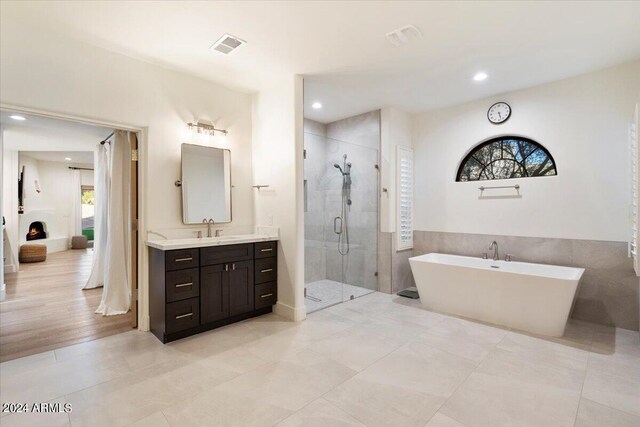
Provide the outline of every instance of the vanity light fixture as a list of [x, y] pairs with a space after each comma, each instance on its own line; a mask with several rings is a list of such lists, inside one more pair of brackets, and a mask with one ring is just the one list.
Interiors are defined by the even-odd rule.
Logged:
[[312, 104], [312, 108], [315, 109], [320, 109], [322, 108], [322, 104], [319, 102], [315, 102]]
[[488, 75], [486, 73], [482, 72], [479, 72], [475, 74], [473, 78], [474, 81], [482, 81], [486, 79], [487, 79]]
[[206, 123], [196, 122], [198, 123], [188, 123], [188, 127], [191, 132], [199, 134], [211, 135], [212, 136], [217, 133], [221, 133], [226, 136], [229, 132], [227, 130], [215, 128], [214, 126]]
[[27, 119], [23, 116], [19, 115], [10, 115], [9, 118], [10, 118], [17, 121], [24, 121]]

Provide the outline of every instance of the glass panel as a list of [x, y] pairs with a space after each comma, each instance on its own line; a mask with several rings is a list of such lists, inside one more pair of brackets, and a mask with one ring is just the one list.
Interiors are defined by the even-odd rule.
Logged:
[[305, 143], [304, 178], [306, 182], [305, 239], [305, 303], [309, 313], [377, 290], [377, 276], [378, 173], [376, 167], [379, 150], [305, 132]]

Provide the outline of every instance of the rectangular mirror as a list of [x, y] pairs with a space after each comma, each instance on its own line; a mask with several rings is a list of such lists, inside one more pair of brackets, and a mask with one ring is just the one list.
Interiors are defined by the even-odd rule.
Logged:
[[231, 205], [231, 177], [230, 150], [189, 144], [182, 144], [181, 150], [182, 164], [181, 182], [182, 194], [183, 224], [198, 224], [206, 220], [213, 219], [215, 223], [230, 223], [232, 218]]

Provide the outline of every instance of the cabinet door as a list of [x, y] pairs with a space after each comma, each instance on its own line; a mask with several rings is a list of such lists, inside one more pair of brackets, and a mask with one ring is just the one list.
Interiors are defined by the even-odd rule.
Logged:
[[246, 261], [234, 262], [229, 264], [229, 271], [227, 272], [229, 279], [229, 307], [231, 316], [249, 312], [254, 310], [254, 292], [253, 269], [253, 260]]
[[226, 264], [217, 265], [202, 267], [200, 273], [200, 308], [201, 323], [204, 324], [229, 317], [229, 276], [225, 270]]

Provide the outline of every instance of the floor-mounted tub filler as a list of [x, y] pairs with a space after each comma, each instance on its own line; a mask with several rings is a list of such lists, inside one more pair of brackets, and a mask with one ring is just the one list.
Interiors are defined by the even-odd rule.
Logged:
[[562, 337], [577, 292], [578, 284], [585, 269], [531, 263], [499, 261], [463, 256], [434, 253], [409, 258], [412, 270], [423, 306], [430, 309], [544, 335]]

